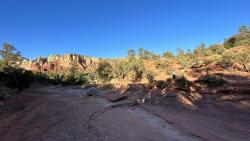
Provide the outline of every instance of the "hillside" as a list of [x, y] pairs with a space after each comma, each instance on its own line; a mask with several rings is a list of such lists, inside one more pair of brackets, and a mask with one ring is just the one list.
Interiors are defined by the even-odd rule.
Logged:
[[17, 141], [21, 140], [30, 141], [39, 140], [70, 141], [75, 140], [80, 141], [85, 140], [96, 141], [138, 141], [142, 140], [161, 141], [249, 141], [250, 137], [250, 47], [250, 28], [241, 27], [239, 32], [225, 40], [223, 44], [214, 44], [207, 46], [202, 43], [193, 50], [184, 51], [178, 47], [176, 54], [167, 51], [160, 55], [141, 48], [137, 50], [129, 49], [125, 58], [97, 58], [76, 54], [52, 55], [31, 60], [25, 59], [15, 47], [7, 43], [3, 44], [3, 48], [0, 52], [1, 57], [0, 64], [0, 138], [5, 141]]

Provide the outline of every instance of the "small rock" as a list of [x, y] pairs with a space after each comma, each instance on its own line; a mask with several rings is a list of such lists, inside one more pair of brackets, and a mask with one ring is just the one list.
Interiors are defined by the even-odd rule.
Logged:
[[94, 87], [92, 87], [88, 89], [86, 93], [89, 97], [90, 96], [97, 94], [97, 89]]
[[122, 95], [116, 94], [118, 95], [110, 95], [108, 98], [109, 101], [112, 102], [116, 102], [124, 100], [128, 98], [126, 95]]

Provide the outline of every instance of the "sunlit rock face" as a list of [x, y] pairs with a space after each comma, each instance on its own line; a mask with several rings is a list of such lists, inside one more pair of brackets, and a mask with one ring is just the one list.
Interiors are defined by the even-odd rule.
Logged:
[[78, 66], [79, 70], [86, 71], [88, 71], [96, 67], [97, 64], [99, 59], [98, 58], [82, 56], [77, 54], [65, 54], [63, 55], [51, 55], [47, 57], [49, 58], [39, 57], [34, 60], [30, 60], [26, 59], [22, 62], [21, 67], [27, 70], [31, 70], [35, 72], [44, 72], [48, 71], [51, 72], [63, 72], [67, 70], [74, 64]]

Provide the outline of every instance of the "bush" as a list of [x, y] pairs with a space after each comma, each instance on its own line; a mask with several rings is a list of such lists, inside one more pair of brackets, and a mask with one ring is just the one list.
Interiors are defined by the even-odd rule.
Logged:
[[250, 28], [245, 26], [241, 26], [240, 28], [239, 26], [238, 33], [229, 38], [225, 40], [224, 45], [227, 48], [231, 48], [237, 46], [246, 45], [250, 45]]
[[222, 55], [223, 52], [226, 51], [226, 47], [225, 49], [224, 45], [219, 44], [216, 44], [209, 46], [208, 49], [209, 50], [214, 54]]
[[101, 61], [101, 63], [100, 61], [96, 70], [98, 77], [103, 81], [110, 81], [112, 78], [112, 67], [110, 63], [106, 61]]
[[193, 53], [195, 56], [196, 57], [201, 57], [206, 56], [206, 53], [207, 51], [205, 46], [202, 42], [193, 52]]
[[232, 66], [235, 60], [235, 53], [229, 50], [228, 50], [224, 52], [223, 52], [222, 56], [222, 60], [221, 60], [224, 65], [228, 66]]
[[192, 53], [188, 53], [180, 55], [177, 57], [178, 61], [178, 62], [182, 69], [185, 69], [191, 67], [193, 63], [195, 60], [194, 59], [194, 55], [193, 57]]
[[30, 71], [25, 70], [20, 68], [6, 67], [8, 68], [4, 68], [2, 72], [0, 72], [0, 80], [2, 84], [3, 85], [9, 88], [17, 88], [18, 90], [22, 90], [30, 86], [34, 79], [34, 76], [32, 72]]
[[208, 65], [215, 62], [220, 62], [221, 60], [221, 56], [219, 55], [215, 55], [217, 54], [209, 56], [208, 56], [203, 59], [204, 64]]
[[153, 72], [150, 71], [146, 73], [146, 77], [148, 81], [150, 84], [154, 83], [154, 78], [155, 76]]
[[81, 73], [77, 73], [75, 77], [75, 81], [74, 84], [78, 85], [85, 84], [89, 82], [87, 76], [87, 74]]
[[129, 65], [127, 61], [121, 61], [117, 60], [119, 61], [115, 62], [115, 64], [113, 68], [114, 72], [114, 77], [115, 77], [122, 80], [126, 78], [128, 74], [129, 70], [129, 66], [127, 65]]
[[163, 70], [169, 66], [166, 64], [167, 63], [159, 60], [155, 60], [154, 63], [155, 67], [159, 70]]
[[143, 77], [143, 73], [145, 70], [144, 66], [143, 65], [136, 62], [135, 62], [131, 64], [130, 69], [132, 76], [132, 81], [136, 82], [140, 81]]
[[172, 52], [167, 51], [165, 52], [164, 52], [162, 56], [165, 58], [174, 58], [175, 57]]
[[245, 67], [249, 62], [250, 64], [250, 49], [246, 48], [248, 49], [239, 50], [241, 51], [234, 52], [230, 50], [225, 51], [222, 55], [222, 61], [221, 59], [222, 64], [223, 64], [227, 66], [232, 67], [234, 63], [237, 63], [243, 65]]

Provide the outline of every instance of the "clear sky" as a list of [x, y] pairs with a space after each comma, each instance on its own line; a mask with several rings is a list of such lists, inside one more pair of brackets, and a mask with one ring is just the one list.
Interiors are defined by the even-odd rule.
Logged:
[[15, 46], [25, 57], [33, 59], [39, 56], [47, 56], [51, 54], [77, 53], [84, 55], [102, 57], [120, 57], [125, 56], [128, 49], [133, 48], [135, 49], [141, 47], [156, 53], [161, 53], [164, 51], [171, 51], [176, 52], [176, 48], [192, 49], [202, 42], [207, 45], [213, 43], [223, 42], [224, 39], [235, 33], [240, 25], [250, 25], [250, 0], [0, 0], [0, 43], [7, 42]]

